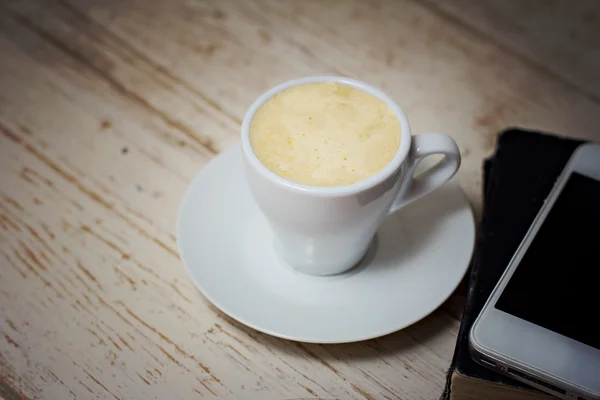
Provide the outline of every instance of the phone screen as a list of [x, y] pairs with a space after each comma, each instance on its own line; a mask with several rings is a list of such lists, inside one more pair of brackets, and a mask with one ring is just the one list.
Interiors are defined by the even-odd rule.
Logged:
[[572, 173], [563, 189], [509, 281], [495, 306], [497, 309], [593, 347], [600, 349], [600, 329], [597, 325], [600, 317], [600, 181], [588, 177], [577, 173]]

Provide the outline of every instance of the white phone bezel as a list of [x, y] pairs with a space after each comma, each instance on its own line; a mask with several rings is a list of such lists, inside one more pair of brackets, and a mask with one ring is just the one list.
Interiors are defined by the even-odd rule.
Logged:
[[563, 389], [575, 391], [596, 398], [600, 398], [600, 350], [594, 348], [494, 308], [497, 301], [562, 190], [571, 174], [576, 172], [600, 181], [600, 144], [585, 144], [579, 146], [571, 157], [515, 254], [475, 322], [469, 334], [469, 344], [472, 350], [499, 362], [536, 377], [553, 383]]

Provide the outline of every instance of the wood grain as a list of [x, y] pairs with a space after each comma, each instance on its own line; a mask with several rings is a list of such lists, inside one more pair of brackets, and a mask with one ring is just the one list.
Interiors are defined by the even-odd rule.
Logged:
[[[196, 1], [4, 0], [0, 6], [0, 398], [172, 399], [201, 397], [259, 399], [333, 398], [346, 399], [435, 399], [441, 393], [459, 325], [464, 286], [445, 305], [424, 320], [403, 331], [369, 342], [341, 345], [317, 345], [288, 342], [255, 332], [222, 315], [198, 293], [182, 266], [176, 250], [175, 219], [180, 199], [193, 176], [216, 154], [237, 140], [239, 125], [246, 108], [262, 92], [282, 80], [317, 73], [343, 74], [369, 81], [390, 93], [406, 110], [415, 133], [438, 130], [453, 135], [460, 145], [464, 160], [457, 178], [480, 216], [481, 162], [493, 149], [496, 132], [509, 126], [543, 129], [579, 138], [599, 139], [600, 108], [595, 45], [599, 27], [588, 16], [598, 12], [588, 3], [572, 13], [548, 39], [527, 28], [531, 12], [542, 22], [558, 18], [535, 8], [518, 8], [513, 1], [481, 4], [471, 13], [458, 12], [463, 2], [371, 1]], [[578, 61], [572, 70], [562, 55], [568, 54]], [[577, 39], [574, 44], [566, 38], [573, 24]], [[552, 2], [559, 14], [564, 8], [561, 2]]]
[[546, 0], [510, 1], [494, 0], [483, 2], [460, 0], [445, 1], [441, 0], [424, 0], [444, 17], [477, 30], [481, 35], [487, 36], [506, 51], [529, 62], [538, 69], [558, 80], [562, 80], [578, 88], [579, 91], [598, 101], [600, 97], [600, 37], [597, 32], [600, 21], [600, 9], [595, 0], [583, 0], [575, 2], [564, 0]]

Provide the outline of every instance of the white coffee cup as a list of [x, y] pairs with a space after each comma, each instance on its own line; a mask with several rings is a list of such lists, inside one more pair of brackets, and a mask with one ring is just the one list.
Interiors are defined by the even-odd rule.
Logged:
[[[379, 226], [385, 217], [443, 184], [456, 173], [460, 165], [460, 153], [455, 141], [449, 136], [437, 133], [429, 133], [411, 136], [408, 120], [397, 103], [380, 90], [366, 83], [349, 78], [332, 76], [313, 76], [285, 82], [274, 87], [259, 97], [249, 108], [244, 118], [241, 130], [241, 142], [247, 179], [251, 193], [267, 219], [274, 233], [275, 251], [281, 259], [296, 270], [313, 275], [329, 275], [341, 273], [355, 266], [366, 252]], [[254, 152], [250, 142], [250, 124], [257, 110], [274, 95], [292, 86], [320, 82], [335, 82], [358, 89], [375, 96], [388, 104], [400, 122], [401, 128], [400, 145], [394, 157], [383, 169], [366, 179], [346, 186], [322, 187], [302, 185], [288, 180], [274, 173], [261, 163]], [[435, 154], [446, 156], [437, 164], [414, 179], [413, 174], [416, 166], [423, 158]]]

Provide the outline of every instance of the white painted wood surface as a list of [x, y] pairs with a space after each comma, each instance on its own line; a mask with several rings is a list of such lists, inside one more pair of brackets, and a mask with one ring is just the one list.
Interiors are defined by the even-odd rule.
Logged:
[[240, 119], [254, 98], [277, 82], [307, 74], [336, 73], [366, 80], [388, 91], [406, 110], [414, 132], [439, 131], [454, 135], [465, 157], [457, 179], [467, 193], [478, 215], [481, 211], [481, 162], [493, 149], [496, 132], [510, 126], [547, 130], [579, 138], [600, 139], [600, 98], [598, 69], [599, 5], [593, 1], [551, 1], [548, 6], [517, 6], [518, 0], [483, 2], [472, 8], [467, 1], [328, 1], [4, 0], [0, 2], [0, 398], [185, 399], [199, 397], [259, 399], [323, 398], [356, 399], [436, 399], [441, 393], [455, 343], [463, 301], [464, 287], [428, 318], [403, 331], [369, 342], [332, 346], [293, 343], [260, 334], [223, 316], [198, 293], [183, 269], [176, 250], [174, 227], [178, 204], [191, 178], [218, 152], [237, 141]]

